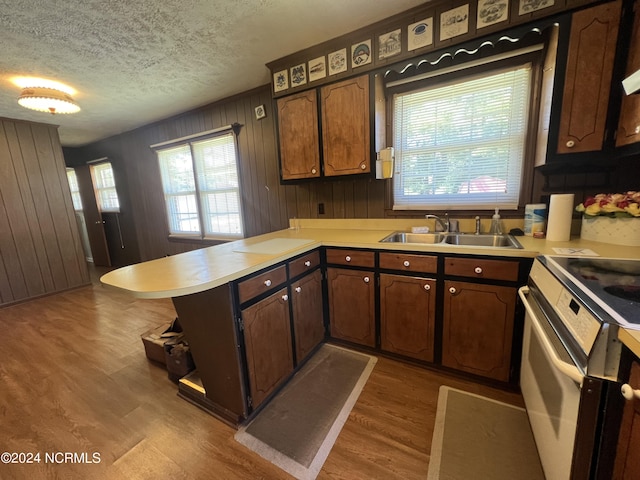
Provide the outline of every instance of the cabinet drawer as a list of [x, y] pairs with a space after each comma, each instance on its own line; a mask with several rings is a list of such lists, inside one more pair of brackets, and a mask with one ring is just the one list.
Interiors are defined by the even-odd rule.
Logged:
[[238, 284], [239, 302], [243, 303], [251, 299], [280, 285], [286, 281], [286, 269], [284, 265], [278, 267], [243, 281]]
[[519, 263], [515, 262], [502, 260], [482, 259], [465, 258], [445, 257], [445, 274], [468, 277], [510, 281], [517, 281], [518, 275]]
[[429, 273], [437, 273], [437, 257], [421, 255], [398, 253], [381, 252], [379, 255], [380, 268], [407, 271]]
[[375, 263], [375, 253], [370, 251], [365, 251], [341, 249], [326, 249], [327, 262], [328, 264], [351, 265], [361, 267], [368, 267], [373, 268]]
[[319, 252], [316, 250], [289, 262], [289, 275], [291, 279], [307, 271], [310, 271], [317, 266], [320, 262]]

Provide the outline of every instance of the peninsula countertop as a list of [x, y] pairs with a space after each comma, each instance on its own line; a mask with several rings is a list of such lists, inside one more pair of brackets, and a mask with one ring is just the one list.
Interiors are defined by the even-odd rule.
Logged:
[[460, 246], [444, 244], [431, 244], [379, 243], [382, 239], [395, 231], [410, 231], [411, 227], [420, 224], [414, 219], [403, 220], [387, 219], [327, 220], [299, 219], [292, 222], [295, 227], [162, 258], [120, 268], [103, 275], [100, 280], [103, 284], [127, 291], [139, 298], [167, 298], [193, 294], [219, 286], [320, 246], [411, 251], [429, 253], [469, 254], [511, 257], [533, 257], [543, 254], [557, 254], [554, 248], [586, 248], [603, 257], [618, 258], [640, 258], [640, 247], [623, 247], [573, 238], [567, 242], [552, 242], [527, 236], [516, 237], [523, 249]]

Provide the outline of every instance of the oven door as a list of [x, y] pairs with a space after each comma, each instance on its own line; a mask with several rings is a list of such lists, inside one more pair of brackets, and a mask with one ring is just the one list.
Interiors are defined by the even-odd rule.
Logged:
[[530, 295], [528, 287], [522, 287], [518, 292], [526, 309], [520, 381], [522, 394], [544, 472], [548, 480], [563, 480], [571, 478], [571, 472], [581, 395], [581, 386], [585, 376], [571, 359], [549, 322], [539, 303]]

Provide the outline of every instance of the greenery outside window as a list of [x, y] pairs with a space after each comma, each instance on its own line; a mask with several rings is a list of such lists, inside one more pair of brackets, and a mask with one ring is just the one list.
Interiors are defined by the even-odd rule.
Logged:
[[163, 188], [170, 236], [195, 236], [201, 238], [242, 238], [244, 233], [242, 217], [238, 169], [236, 154], [235, 136], [231, 131], [217, 136], [188, 142], [157, 150]]
[[393, 98], [394, 120], [393, 142], [396, 162], [393, 184], [393, 206], [394, 210], [459, 209], [514, 209], [518, 207], [526, 146], [532, 76], [532, 64], [528, 63], [485, 71], [480, 74], [444, 81], [420, 89], [395, 94]]

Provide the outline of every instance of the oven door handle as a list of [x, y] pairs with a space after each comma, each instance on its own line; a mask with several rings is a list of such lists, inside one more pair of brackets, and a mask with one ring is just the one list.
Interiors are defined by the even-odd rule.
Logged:
[[584, 376], [576, 366], [563, 361], [558, 356], [554, 348], [551, 344], [547, 336], [539, 322], [539, 320], [530, 305], [527, 296], [529, 292], [529, 288], [526, 286], [522, 286], [518, 292], [520, 297], [531, 319], [531, 322], [536, 332], [547, 355], [556, 369], [563, 374], [568, 377], [582, 387]]

